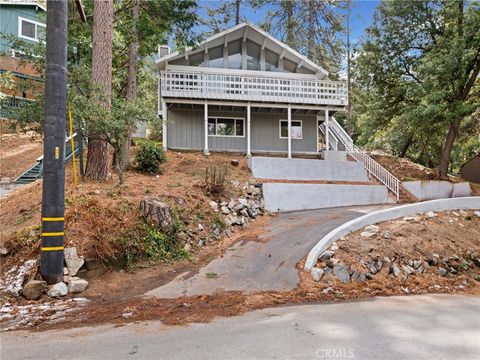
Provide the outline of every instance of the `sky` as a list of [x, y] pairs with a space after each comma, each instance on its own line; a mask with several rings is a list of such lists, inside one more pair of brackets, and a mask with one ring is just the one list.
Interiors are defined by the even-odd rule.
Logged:
[[[353, 5], [351, 11], [351, 40], [352, 44], [359, 40], [365, 29], [367, 27], [372, 23], [372, 19], [375, 8], [379, 5], [380, 1], [378, 0], [353, 0]], [[241, 8], [241, 15], [248, 21], [255, 24], [262, 22], [262, 20], [271, 7], [272, 6], [264, 6], [263, 8], [253, 11], [250, 8], [246, 7]], [[199, 12], [200, 16], [205, 17], [207, 12], [203, 9], [204, 5], [210, 5], [210, 7], [217, 7], [220, 1], [208, 0], [199, 0], [200, 10]]]

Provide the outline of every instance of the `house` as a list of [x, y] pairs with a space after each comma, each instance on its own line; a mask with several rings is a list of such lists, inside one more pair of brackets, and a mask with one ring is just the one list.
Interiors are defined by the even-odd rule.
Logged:
[[28, 44], [36, 44], [40, 42], [44, 39], [46, 26], [45, 22], [46, 18], [46, 7], [38, 2], [32, 1], [0, 1], [0, 31], [1, 35], [0, 42], [0, 73], [8, 72], [13, 74], [16, 84], [15, 88], [8, 92], [7, 109], [2, 109], [2, 116], [8, 117], [9, 111], [20, 106], [34, 97], [36, 91], [43, 91], [43, 80], [38, 72], [32, 63], [23, 59], [24, 55], [15, 45], [12, 41], [12, 39], [24, 41]]
[[160, 58], [156, 61], [159, 72], [158, 95], [159, 116], [163, 119], [163, 145], [165, 149], [192, 150], [202, 150], [206, 155], [211, 151], [244, 153], [248, 156], [255, 154], [281, 154], [290, 157], [296, 154], [318, 154], [323, 139], [327, 150], [332, 148], [327, 131], [332, 114], [344, 110], [347, 103], [347, 86], [345, 82], [329, 80], [327, 71], [307, 58], [261, 29], [249, 23], [242, 23], [228, 30], [215, 34], [194, 48], [181, 52], [169, 53], [168, 47], [162, 46], [159, 51]]
[[480, 153], [478, 153], [478, 154], [468, 161], [463, 164], [460, 171], [460, 175], [462, 179], [472, 182], [480, 184]]

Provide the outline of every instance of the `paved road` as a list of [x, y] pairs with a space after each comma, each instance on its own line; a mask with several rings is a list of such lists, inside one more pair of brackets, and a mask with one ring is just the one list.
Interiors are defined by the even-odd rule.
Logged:
[[37, 333], [22, 331], [2, 334], [1, 358], [10, 360], [23, 359], [116, 359], [340, 359], [446, 359], [450, 360], [477, 359], [480, 353], [480, 298], [476, 297], [445, 295], [423, 295], [404, 297], [376, 298], [368, 301], [328, 304], [302, 305], [260, 310], [237, 317], [216, 320], [207, 324], [196, 324], [186, 327], [168, 327], [158, 322], [133, 324], [123, 327], [103, 326]]
[[352, 219], [386, 206], [365, 206], [361, 207], [347, 207], [286, 213], [282, 213], [273, 218], [265, 233], [260, 237], [260, 241], [240, 242], [236, 244], [222, 257], [214, 260], [206, 266], [196, 275], [188, 279], [184, 279], [186, 273], [182, 274], [170, 283], [149, 292], [145, 295], [163, 298], [175, 298], [182, 295], [212, 294], [224, 290], [238, 290], [246, 293], [267, 290], [290, 290], [296, 288], [299, 280], [298, 272], [295, 266], [323, 236], [336, 227]]

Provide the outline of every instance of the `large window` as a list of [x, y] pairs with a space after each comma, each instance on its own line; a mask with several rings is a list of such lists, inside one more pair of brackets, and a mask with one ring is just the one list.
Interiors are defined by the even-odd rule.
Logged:
[[260, 61], [261, 46], [253, 42], [249, 41], [247, 41], [247, 46], [246, 44], [247, 52], [247, 69], [250, 70], [261, 70]]
[[208, 67], [213, 68], [223, 68], [224, 66], [223, 51], [223, 46], [218, 46], [208, 50], [209, 60]]
[[37, 42], [41, 40], [45, 41], [45, 24], [40, 23], [35, 21], [20, 17], [18, 19], [18, 37], [22, 38]]
[[241, 69], [242, 67], [242, 56], [241, 52], [242, 48], [242, 44], [240, 40], [236, 40], [236, 41], [229, 42], [227, 46], [228, 54], [228, 68], [231, 69]]
[[268, 71], [278, 71], [278, 69], [279, 55], [267, 49], [265, 49], [265, 70]]
[[[294, 139], [303, 139], [303, 135], [302, 122], [301, 120], [292, 120], [291, 123], [291, 138]], [[288, 138], [288, 121], [286, 120], [280, 120], [280, 138]]]
[[233, 118], [220, 117], [216, 118], [208, 118], [208, 136], [225, 136], [240, 137], [244, 137], [244, 118]]

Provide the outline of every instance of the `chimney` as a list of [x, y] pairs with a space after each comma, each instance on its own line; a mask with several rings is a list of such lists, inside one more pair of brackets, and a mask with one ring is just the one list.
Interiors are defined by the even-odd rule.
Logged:
[[159, 56], [159, 58], [161, 58], [169, 54], [170, 54], [170, 47], [167, 45], [160, 45], [158, 50]]

